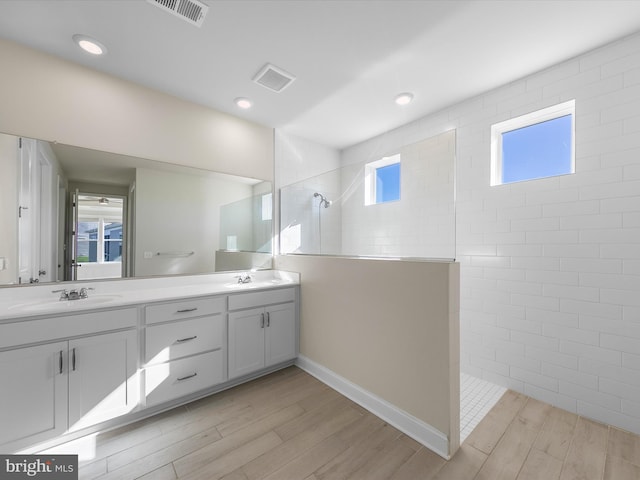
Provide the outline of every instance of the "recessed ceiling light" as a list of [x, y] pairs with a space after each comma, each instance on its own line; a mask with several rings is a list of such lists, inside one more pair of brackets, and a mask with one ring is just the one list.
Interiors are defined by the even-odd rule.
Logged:
[[399, 93], [395, 98], [395, 103], [399, 105], [406, 105], [410, 103], [413, 99], [413, 94], [409, 92]]
[[252, 106], [252, 102], [248, 99], [243, 97], [239, 97], [234, 100], [234, 101], [236, 105], [240, 108], [244, 109], [248, 109]]
[[106, 54], [107, 50], [105, 46], [96, 40], [86, 35], [76, 34], [71, 38], [85, 51], [93, 55], [101, 55]]

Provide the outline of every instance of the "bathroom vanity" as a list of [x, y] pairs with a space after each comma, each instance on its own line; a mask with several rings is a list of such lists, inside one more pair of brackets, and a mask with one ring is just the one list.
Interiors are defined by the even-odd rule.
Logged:
[[[299, 275], [294, 273], [270, 270], [251, 273], [250, 281], [236, 273], [81, 283], [78, 288], [65, 284], [66, 292], [56, 285], [0, 289], [0, 451], [10, 453], [23, 450], [30, 451], [100, 430], [131, 422], [225, 389], [292, 364], [298, 353], [299, 313]], [[75, 300], [58, 299], [73, 290], [78, 292], [81, 287], [87, 288], [86, 297]]]

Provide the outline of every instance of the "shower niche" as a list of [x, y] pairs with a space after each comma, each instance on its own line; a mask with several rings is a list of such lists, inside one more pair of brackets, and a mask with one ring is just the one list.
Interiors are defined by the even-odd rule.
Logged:
[[[280, 253], [285, 254], [311, 254], [392, 258], [454, 260], [455, 254], [455, 131], [452, 130], [381, 155], [364, 158], [308, 179], [282, 187], [280, 191]], [[391, 196], [375, 192], [384, 188], [393, 188]]]

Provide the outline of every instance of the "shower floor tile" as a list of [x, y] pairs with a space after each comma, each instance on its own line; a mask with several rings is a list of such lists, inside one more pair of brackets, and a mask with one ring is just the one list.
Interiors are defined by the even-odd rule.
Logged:
[[461, 386], [460, 395], [461, 400], [460, 419], [460, 442], [462, 443], [478, 424], [497, 402], [506, 391], [506, 388], [498, 386], [484, 380], [462, 373], [460, 375]]

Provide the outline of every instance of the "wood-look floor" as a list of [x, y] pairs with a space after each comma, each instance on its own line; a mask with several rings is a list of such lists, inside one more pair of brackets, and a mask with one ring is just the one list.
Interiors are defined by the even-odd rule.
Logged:
[[405, 435], [297, 368], [293, 367], [134, 424], [84, 440], [89, 446], [76, 441], [55, 450], [72, 454], [74, 449], [90, 449], [81, 454], [80, 479], [131, 479], [319, 480], [340, 479], [389, 480], [636, 480], [640, 479], [640, 437], [583, 418], [509, 390], [468, 438], [454, 457], [447, 462]]

